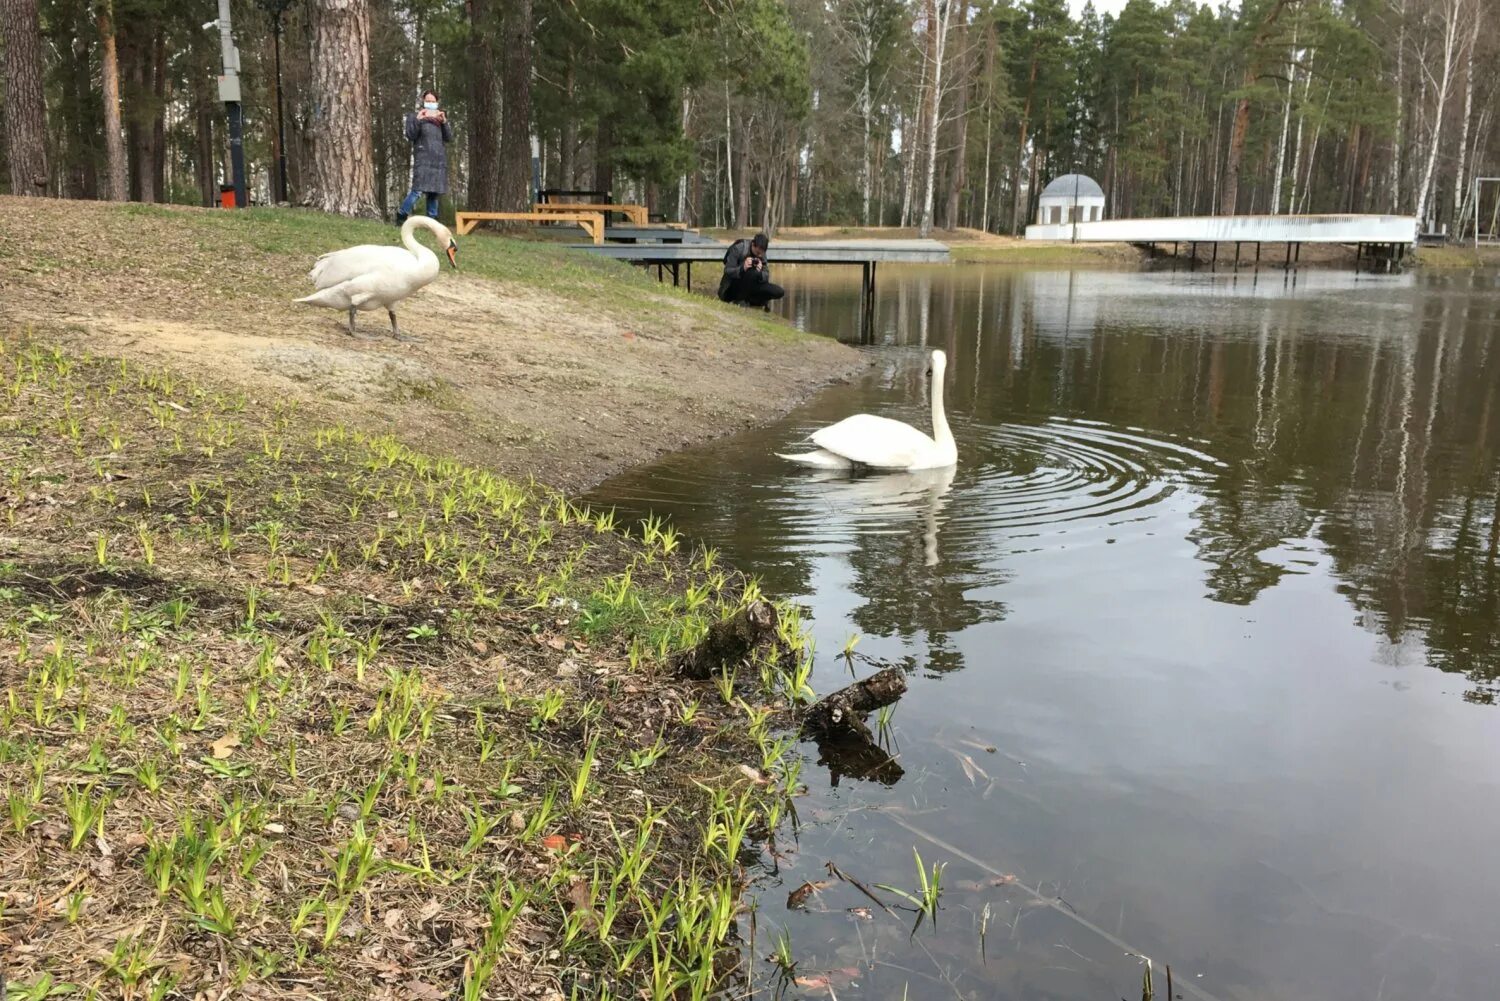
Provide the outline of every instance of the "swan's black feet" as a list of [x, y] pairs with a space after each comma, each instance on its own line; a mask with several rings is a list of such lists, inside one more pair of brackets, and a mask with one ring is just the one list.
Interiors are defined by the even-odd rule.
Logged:
[[424, 343], [426, 339], [396, 331], [394, 334], [394, 339], [399, 342], [406, 343]]

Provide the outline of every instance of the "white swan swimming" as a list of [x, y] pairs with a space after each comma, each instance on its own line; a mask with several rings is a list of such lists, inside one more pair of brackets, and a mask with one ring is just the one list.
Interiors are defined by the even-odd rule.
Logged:
[[385, 308], [390, 318], [393, 337], [408, 341], [398, 327], [394, 306], [434, 280], [439, 273], [440, 263], [434, 252], [417, 242], [414, 233], [416, 228], [423, 227], [433, 232], [444, 247], [451, 266], [456, 269], [457, 248], [450, 231], [440, 223], [426, 216], [414, 214], [403, 224], [400, 234], [404, 248], [385, 245], [361, 245], [321, 255], [309, 275], [318, 291], [295, 301], [349, 311], [349, 334], [355, 336], [355, 312]]
[[826, 469], [847, 469], [857, 467], [903, 470], [937, 469], [956, 465], [956, 446], [945, 416], [942, 391], [947, 356], [940, 350], [933, 350], [930, 357], [932, 437], [901, 421], [865, 414], [855, 415], [815, 432], [808, 437], [818, 447], [810, 452], [795, 454], [776, 453], [782, 458], [805, 465]]

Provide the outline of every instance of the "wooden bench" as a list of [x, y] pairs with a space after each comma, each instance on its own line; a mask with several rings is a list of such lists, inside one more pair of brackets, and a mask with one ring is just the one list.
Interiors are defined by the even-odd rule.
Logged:
[[546, 202], [534, 204], [534, 209], [539, 212], [556, 213], [587, 211], [605, 213], [618, 213], [627, 217], [631, 223], [637, 226], [648, 226], [648, 211], [646, 206], [630, 204]]
[[523, 222], [575, 222], [588, 234], [595, 245], [602, 245], [604, 241], [604, 213], [597, 211], [589, 211], [567, 206], [568, 211], [524, 212], [457, 212], [455, 218], [458, 235], [467, 235], [482, 221]]

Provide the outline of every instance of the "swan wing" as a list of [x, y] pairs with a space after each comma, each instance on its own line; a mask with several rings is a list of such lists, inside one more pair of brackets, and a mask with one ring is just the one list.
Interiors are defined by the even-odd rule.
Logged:
[[858, 414], [814, 432], [809, 438], [822, 449], [843, 457], [855, 463], [876, 468], [908, 468], [929, 460], [937, 448], [933, 438], [903, 422], [873, 415]]
[[319, 257], [309, 275], [318, 290], [327, 289], [366, 275], [384, 274], [409, 275], [418, 263], [411, 253], [402, 247], [374, 245], [361, 245], [325, 254]]
[[783, 453], [776, 453], [777, 457], [802, 465], [827, 470], [839, 470], [847, 472], [854, 465], [851, 461], [835, 453], [820, 448], [809, 452], [793, 454]]
[[401, 276], [388, 273], [366, 273], [339, 284], [322, 288], [310, 295], [295, 301], [339, 309], [372, 310], [381, 307], [389, 307], [400, 301], [415, 290], [412, 283]]

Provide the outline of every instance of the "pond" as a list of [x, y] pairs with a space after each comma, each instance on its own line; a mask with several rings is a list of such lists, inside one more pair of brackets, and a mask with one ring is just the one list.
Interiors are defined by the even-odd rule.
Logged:
[[[755, 888], [755, 978], [774, 985], [768, 957], [784, 933], [798, 968], [784, 995], [847, 999], [1041, 998], [1108, 1001], [1141, 993], [1142, 955], [1152, 956], [1158, 998], [1170, 963], [1177, 995], [1199, 999], [1471, 999], [1493, 995], [1500, 964], [1500, 563], [1500, 275], [1484, 272], [1368, 277], [1333, 271], [1136, 272], [884, 267], [867, 377], [825, 393], [783, 421], [625, 474], [591, 496], [633, 517], [659, 512], [810, 612], [820, 693], [848, 683], [845, 643], [857, 635], [855, 670], [900, 663], [911, 681], [885, 732], [896, 762], [861, 779], [807, 761], [798, 820]], [[928, 427], [925, 348], [948, 352], [947, 407], [961, 457], [952, 474], [844, 477], [803, 471], [773, 456], [817, 427], [863, 410]], [[859, 289], [846, 275], [785, 267], [786, 312], [805, 329], [857, 340]], [[864, 885], [918, 886], [914, 848], [926, 865], [945, 863], [936, 922], [881, 911], [850, 882], [833, 881], [790, 909], [787, 896], [806, 881], [829, 881], [828, 861]]]

